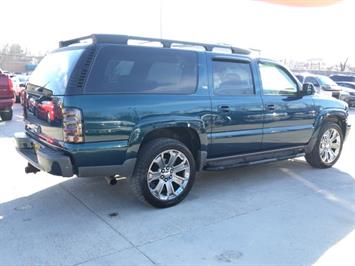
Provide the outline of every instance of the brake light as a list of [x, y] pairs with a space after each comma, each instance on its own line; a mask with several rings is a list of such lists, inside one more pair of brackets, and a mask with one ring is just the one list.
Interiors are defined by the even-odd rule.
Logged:
[[81, 110], [74, 108], [63, 108], [63, 130], [64, 140], [65, 142], [74, 143], [80, 143], [84, 141], [83, 133], [83, 129], [82, 114]]

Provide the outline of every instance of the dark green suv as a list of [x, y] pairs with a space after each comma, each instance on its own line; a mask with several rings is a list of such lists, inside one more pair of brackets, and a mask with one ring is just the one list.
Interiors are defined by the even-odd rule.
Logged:
[[157, 207], [167, 207], [177, 204], [188, 194], [194, 182], [196, 172], [203, 170], [217, 170], [246, 165], [304, 156], [312, 166], [323, 168], [331, 167], [339, 158], [344, 140], [350, 128], [347, 122], [348, 106], [339, 100], [314, 95], [314, 87], [310, 84], [301, 85], [290, 71], [275, 61], [252, 57], [249, 50], [225, 46], [117, 35], [93, 35], [61, 42], [60, 48], [45, 57], [31, 76], [27, 86], [24, 104], [24, 115], [27, 122], [25, 133], [16, 134], [17, 149], [29, 162], [25, 172], [47, 171], [53, 175], [87, 177], [103, 176], [112, 184], [120, 176], [127, 177], [133, 191], [140, 199]]

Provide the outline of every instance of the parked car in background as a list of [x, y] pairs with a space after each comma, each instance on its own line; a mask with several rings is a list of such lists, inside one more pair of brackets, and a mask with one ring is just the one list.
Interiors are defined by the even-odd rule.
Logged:
[[342, 100], [350, 94], [341, 90], [343, 89], [327, 76], [308, 73], [299, 73], [301, 74], [296, 74], [297, 79], [302, 83], [312, 83], [316, 91], [316, 93], [324, 95], [331, 96], [337, 99], [341, 99]]
[[[339, 159], [344, 141], [350, 129], [347, 104], [331, 97], [314, 96], [314, 85], [307, 83], [301, 85], [290, 71], [277, 61], [250, 56], [250, 51], [235, 47], [119, 35], [93, 35], [61, 42], [60, 48], [46, 56], [37, 67], [27, 84], [24, 114], [26, 121], [25, 131], [15, 135], [17, 150], [28, 162], [25, 172], [34, 173], [42, 170], [58, 176], [105, 177], [109, 184], [114, 184], [117, 176], [127, 177], [130, 187], [139, 200], [157, 207], [167, 207], [175, 205], [186, 197], [193, 185], [196, 172], [203, 170], [213, 171], [304, 156], [309, 164], [318, 168], [331, 168]], [[162, 47], [139, 46], [130, 44], [132, 40], [139, 40], [145, 43], [160, 43]], [[216, 53], [215, 49], [229, 50], [229, 53]], [[80, 43], [90, 38], [92, 43]], [[197, 51], [190, 47], [204, 48]]]
[[340, 81], [335, 82], [340, 86], [343, 87], [345, 87], [355, 90], [355, 82], [350, 82]]
[[13, 89], [13, 84], [11, 79], [8, 75], [4, 74], [3, 74], [0, 69], [0, 117], [5, 121], [11, 120], [13, 115], [12, 107], [14, 103], [15, 97], [15, 93]]
[[347, 82], [355, 82], [355, 75], [338, 74], [334, 74], [329, 76], [330, 78], [331, 79], [336, 82], [342, 81]]
[[302, 85], [304, 83], [304, 79], [306, 74], [304, 74], [296, 73], [295, 76], [299, 81]]
[[25, 88], [27, 80], [26, 82], [24, 79], [20, 79], [20, 77], [16, 75], [13, 75], [11, 78], [11, 79], [13, 83], [13, 87], [15, 94], [16, 98], [16, 102], [20, 102], [21, 97], [22, 93]]
[[355, 82], [347, 82], [340, 81], [336, 82], [340, 87], [341, 85], [342, 90], [347, 92], [348, 94], [349, 92], [349, 97], [346, 97], [345, 101], [347, 102], [349, 106], [354, 107], [355, 107]]
[[348, 103], [349, 107], [355, 107], [355, 90], [347, 87], [342, 87], [341, 85], [342, 91], [342, 92], [340, 96], [340, 100], [342, 100]]

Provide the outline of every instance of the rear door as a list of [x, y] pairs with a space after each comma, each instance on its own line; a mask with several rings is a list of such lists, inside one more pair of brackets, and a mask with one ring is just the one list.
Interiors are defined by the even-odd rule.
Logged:
[[304, 145], [308, 142], [313, 132], [314, 121], [316, 113], [313, 101], [312, 96], [300, 96], [299, 92], [300, 88], [299, 84], [290, 72], [282, 66], [272, 62], [262, 61], [258, 63], [262, 88], [262, 95], [265, 113], [264, 118], [263, 143], [263, 149], [274, 149], [293, 146]]
[[261, 150], [262, 140], [263, 110], [262, 99], [254, 84], [252, 63], [246, 58], [222, 57], [214, 55], [210, 55], [209, 61], [211, 97], [212, 101], [212, 114], [213, 118], [212, 131], [210, 135], [211, 141], [209, 152], [209, 157], [216, 157], [227, 156], [256, 151]]

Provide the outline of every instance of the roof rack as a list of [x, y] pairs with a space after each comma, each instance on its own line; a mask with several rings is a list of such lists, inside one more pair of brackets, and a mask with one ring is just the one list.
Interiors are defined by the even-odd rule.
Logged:
[[73, 39], [59, 42], [59, 46], [60, 48], [64, 47], [87, 40], [92, 40], [92, 44], [102, 43], [123, 44], [127, 45], [129, 40], [134, 40], [150, 42], [157, 42], [161, 43], [164, 48], [176, 48], [171, 46], [174, 45], [198, 46], [202, 47], [207, 51], [213, 51], [214, 48], [221, 48], [230, 49], [232, 53], [239, 54], [249, 54], [252, 52], [248, 49], [244, 49], [227, 45], [214, 44], [210, 44], [195, 42], [190, 42], [174, 40], [155, 38], [150, 38], [134, 36], [124, 35], [102, 34], [93, 34], [90, 35]]

